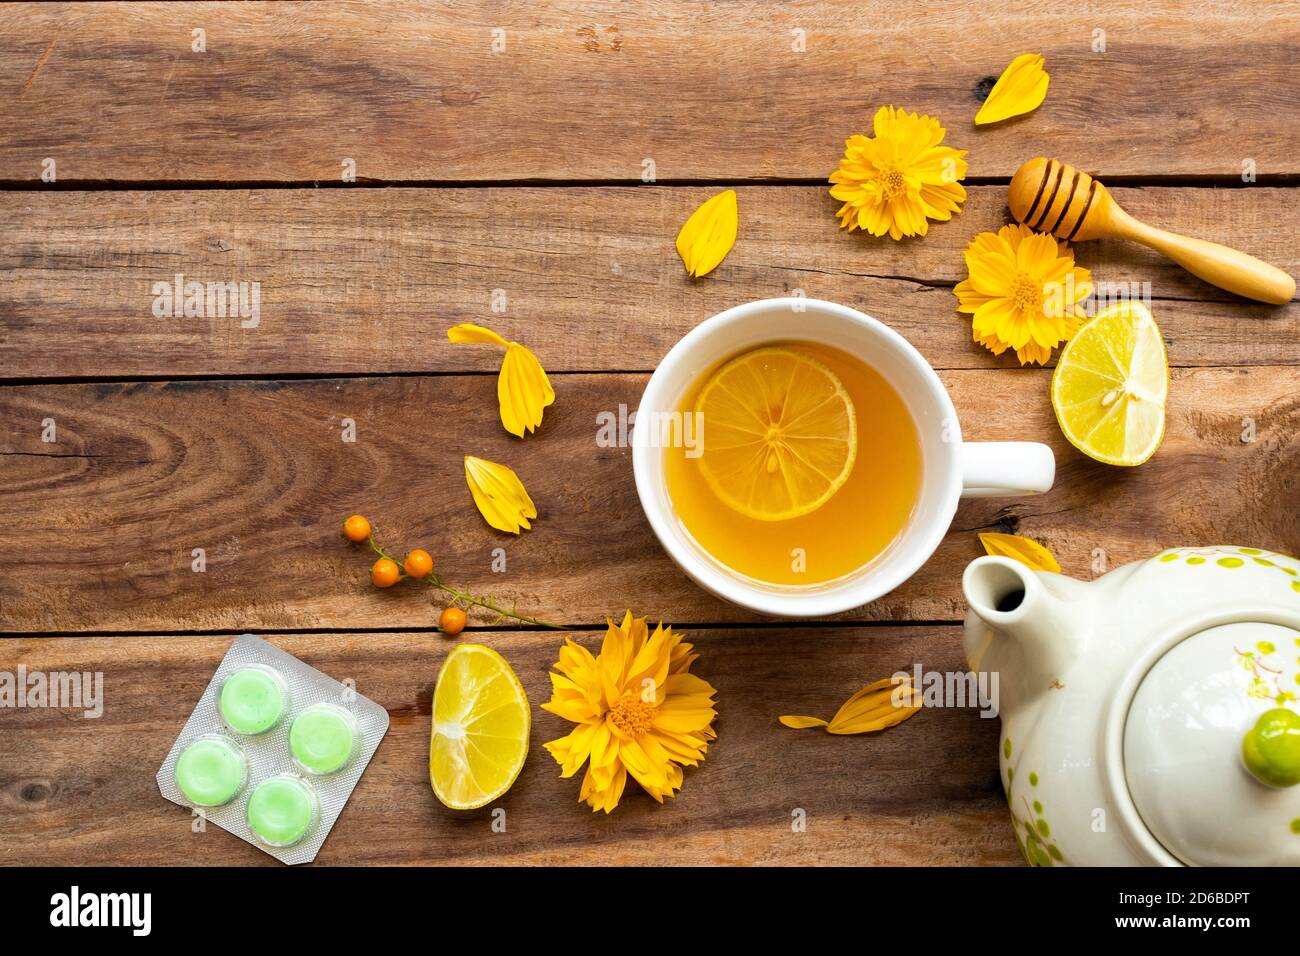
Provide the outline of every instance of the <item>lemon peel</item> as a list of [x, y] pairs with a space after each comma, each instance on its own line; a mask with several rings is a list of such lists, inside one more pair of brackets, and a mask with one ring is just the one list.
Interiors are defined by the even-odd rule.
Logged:
[[738, 209], [736, 192], [730, 188], [702, 203], [686, 221], [678, 233], [675, 245], [689, 276], [698, 278], [708, 274], [718, 266], [734, 246], [738, 230]]
[[1033, 570], [1061, 573], [1061, 568], [1057, 560], [1047, 548], [1035, 541], [1021, 536], [999, 533], [980, 533], [978, 536], [988, 555], [1006, 557], [1020, 562]]
[[793, 729], [824, 728], [829, 734], [848, 735], [879, 731], [899, 724], [922, 708], [921, 692], [912, 685], [910, 676], [897, 676], [877, 680], [858, 691], [845, 702], [829, 722], [816, 717], [797, 715], [783, 715], [778, 718], [780, 723]]
[[1007, 66], [983, 103], [974, 120], [976, 125], [986, 125], [999, 122], [1012, 117], [1029, 113], [1036, 109], [1044, 102], [1048, 89], [1050, 76], [1044, 69], [1044, 56], [1037, 54], [1023, 54], [1018, 56]]
[[448, 340], [454, 344], [489, 344], [505, 348], [505, 354], [498, 378], [497, 389], [501, 421], [507, 431], [521, 438], [528, 432], [533, 432], [541, 423], [544, 409], [555, 402], [555, 393], [543, 368], [533, 352], [518, 342], [509, 341], [490, 329], [472, 324], [460, 324], [448, 330]]
[[472, 456], [464, 456], [464, 464], [466, 480], [477, 508], [489, 525], [499, 530], [514, 534], [531, 527], [529, 520], [538, 517], [537, 509], [516, 473], [507, 466]]

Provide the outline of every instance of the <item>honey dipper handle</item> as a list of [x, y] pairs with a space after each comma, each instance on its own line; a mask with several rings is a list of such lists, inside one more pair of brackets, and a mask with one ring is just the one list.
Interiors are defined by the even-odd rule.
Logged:
[[1152, 227], [1125, 215], [1113, 222], [1114, 234], [1142, 243], [1160, 252], [1203, 280], [1240, 296], [1275, 305], [1288, 302], [1295, 296], [1296, 284], [1294, 278], [1278, 268], [1240, 251], [1209, 241], [1183, 236]]

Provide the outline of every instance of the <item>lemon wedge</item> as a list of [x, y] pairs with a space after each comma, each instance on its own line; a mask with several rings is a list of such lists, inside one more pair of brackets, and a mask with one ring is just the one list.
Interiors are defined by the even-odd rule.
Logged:
[[500, 654], [482, 645], [464, 644], [456, 647], [446, 658], [439, 673], [433, 695], [430, 776], [433, 792], [443, 804], [456, 810], [481, 807], [504, 794], [518, 777], [527, 756], [530, 727], [530, 711], [527, 696], [515, 673]]
[[1120, 303], [1106, 308], [1079, 329], [1062, 349], [1051, 383], [1051, 399], [1062, 433], [1076, 448], [1096, 460], [1112, 465], [1135, 466], [1148, 460], [1161, 443], [1164, 434], [1169, 375], [1165, 348], [1159, 329], [1147, 308], [1139, 303]]
[[828, 501], [847, 482], [857, 454], [857, 429], [853, 401], [837, 376], [823, 364], [789, 347], [760, 347], [735, 357], [719, 367], [703, 385], [695, 407], [703, 422], [703, 453], [700, 460], [703, 475], [713, 492], [731, 508], [754, 519], [776, 521], [811, 513]]

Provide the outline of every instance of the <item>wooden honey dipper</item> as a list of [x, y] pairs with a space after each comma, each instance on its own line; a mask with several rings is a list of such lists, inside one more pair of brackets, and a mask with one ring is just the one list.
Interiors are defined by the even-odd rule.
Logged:
[[1015, 219], [1037, 231], [1046, 231], [1065, 241], [1084, 241], [1099, 238], [1121, 238], [1136, 241], [1160, 252], [1205, 281], [1236, 294], [1270, 304], [1282, 304], [1291, 300], [1296, 290], [1296, 280], [1278, 268], [1242, 252], [1208, 241], [1179, 235], [1144, 224], [1126, 213], [1097, 179], [1057, 160], [1038, 157], [1022, 165], [1012, 178], [1007, 201]]

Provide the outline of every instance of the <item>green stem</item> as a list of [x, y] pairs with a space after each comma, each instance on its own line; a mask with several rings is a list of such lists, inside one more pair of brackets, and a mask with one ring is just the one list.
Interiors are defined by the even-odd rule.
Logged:
[[[444, 583], [435, 572], [431, 572], [427, 577], [419, 579], [450, 595], [455, 599], [473, 607], [479, 607], [497, 614], [503, 618], [510, 618], [538, 628], [561, 630], [562, 626], [517, 613], [512, 610], [507, 610], [499, 606], [492, 599], [481, 599], [462, 589]], [[372, 535], [367, 541], [373, 551], [382, 557], [394, 562], [399, 568], [403, 568], [403, 563], [389, 554], [375, 542]], [[402, 570], [402, 576], [410, 577]]]

